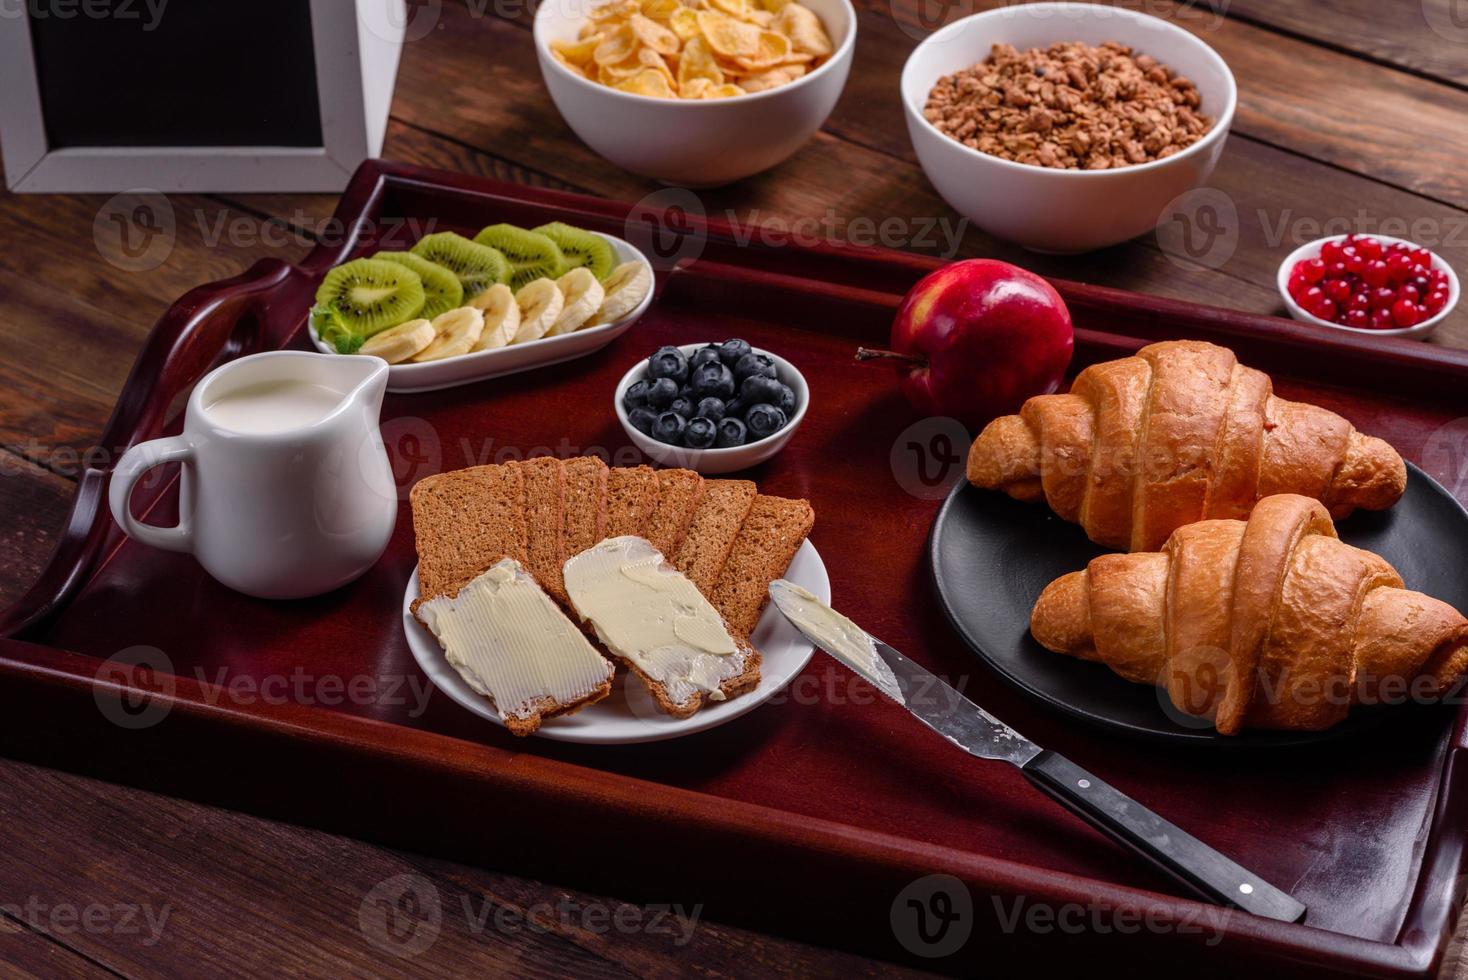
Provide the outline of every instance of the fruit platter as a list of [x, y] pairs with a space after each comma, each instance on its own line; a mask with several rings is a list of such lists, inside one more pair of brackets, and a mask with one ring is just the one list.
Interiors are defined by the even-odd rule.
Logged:
[[[1219, 630], [1217, 570], [1246, 554], [1262, 588], [1307, 579], [1324, 604], [1361, 594], [1362, 660], [1445, 684], [1458, 673], [1461, 585], [1430, 570], [1457, 553], [1439, 529], [1465, 517], [1415, 466], [1430, 435], [1457, 416], [1468, 358], [1419, 344], [1318, 334], [1312, 326], [1035, 276], [1002, 263], [945, 263], [873, 248], [759, 245], [713, 219], [694, 222], [702, 253], [663, 270], [629, 309], [637, 325], [582, 356], [451, 386], [395, 387], [390, 373], [544, 348], [588, 333], [616, 286], [631, 205], [370, 161], [342, 199], [337, 218], [358, 232], [291, 265], [273, 260], [183, 297], [153, 332], [108, 437], [157, 452], [112, 474], [128, 517], [111, 521], [105, 473], [87, 477], [64, 542], [34, 592], [5, 615], [0, 698], [17, 731], [47, 731], [46, 760], [367, 837], [626, 893], [698, 895], [714, 911], [827, 942], [859, 933], [867, 953], [912, 960], [889, 926], [893, 895], [926, 875], [950, 875], [983, 901], [1093, 904], [1107, 923], [1145, 915], [1163, 928], [1106, 933], [1109, 946], [1184, 971], [1204, 961], [1257, 970], [1288, 961], [1302, 975], [1413, 972], [1445, 931], [1461, 869], [1464, 720], [1451, 704], [1381, 704], [1382, 721], [1356, 728], [1362, 705], [1272, 716], [1258, 696], [1188, 698], [1134, 668], [1145, 654], [1192, 678], [1209, 668], [1158, 646], [1167, 629]], [[1085, 431], [1141, 439], [1130, 420], [1151, 416], [1147, 438], [1196, 446], [1195, 429], [1257, 434], [1264, 455], [1219, 486], [1183, 471], [1149, 473], [1136, 513], [1123, 506]], [[1178, 827], [1182, 840], [1258, 876], [1231, 904], [1095, 834], [1066, 772]], [[1117, 734], [1104, 719], [1079, 720], [1024, 687], [965, 623], [1005, 623], [1028, 661], [1074, 672], [1117, 705], [1205, 733], [1208, 748]], [[252, 594], [248, 577], [283, 548], [214, 547], [210, 522], [176, 525], [192, 506], [320, 535], [302, 562], [321, 571], [286, 601]], [[432, 696], [319, 704], [222, 701], [212, 678], [281, 676], [305, 661], [318, 676], [433, 681]], [[904, 671], [933, 675], [1036, 751], [1027, 759], [972, 756], [913, 721], [923, 706]], [[1296, 670], [1338, 655], [1336, 633], [1282, 630], [1256, 616], [1261, 660]], [[1024, 970], [1037, 948], [986, 916], [959, 957], [970, 972]], [[257, 500], [249, 481], [312, 453], [331, 461], [301, 493]], [[781, 870], [780, 883], [755, 910], [728, 886], [728, 860]], [[98, 706], [140, 697], [166, 717], [123, 741]], [[547, 324], [537, 338], [473, 350], [514, 315]], [[1205, 400], [1192, 426], [1170, 428], [1153, 397]], [[211, 477], [191, 499], [173, 475], [141, 480], [153, 466], [181, 463]], [[551, 288], [583, 318], [563, 335], [535, 297]], [[399, 217], [456, 238], [375, 236]], [[1081, 936], [1044, 960], [1076, 966], [1097, 953]], [[612, 264], [576, 241], [545, 232], [558, 223], [608, 245]], [[1383, 625], [1404, 608], [1421, 627], [1416, 647]], [[1223, 378], [1210, 394], [1176, 394], [1179, 374]], [[589, 834], [604, 857], [591, 867], [563, 842]], [[119, 662], [115, 637], [169, 662]], [[976, 568], [966, 544], [1007, 540]], [[833, 887], [845, 897], [839, 929], [825, 913]], [[1299, 842], [1338, 840], [1332, 862]], [[1333, 733], [1305, 745], [1279, 736], [1305, 730]], [[210, 447], [249, 447], [248, 467]], [[1056, 446], [1080, 468], [1046, 468]], [[998, 571], [1018, 592], [986, 590]], [[690, 862], [683, 846], [724, 858]], [[189, 390], [182, 416], [163, 408]], [[295, 504], [330, 498], [329, 513]]]
[[428, 390], [485, 379], [594, 353], [631, 327], [653, 299], [653, 269], [645, 255], [623, 240], [553, 222], [531, 231], [502, 223], [483, 228], [472, 240], [450, 231], [425, 235], [407, 251], [380, 251], [333, 268], [318, 289], [309, 324], [311, 340], [321, 352], [379, 357], [390, 365], [388, 388], [399, 391]]

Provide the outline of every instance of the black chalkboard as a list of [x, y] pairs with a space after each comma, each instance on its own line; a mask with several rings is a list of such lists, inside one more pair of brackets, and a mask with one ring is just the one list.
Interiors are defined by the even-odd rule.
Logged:
[[305, 0], [248, 0], [242, 3], [201, 0], [115, 0], [66, 3], [55, 0], [32, 0], [28, 8], [48, 148], [81, 147], [269, 146], [318, 147], [323, 145], [309, 5]]

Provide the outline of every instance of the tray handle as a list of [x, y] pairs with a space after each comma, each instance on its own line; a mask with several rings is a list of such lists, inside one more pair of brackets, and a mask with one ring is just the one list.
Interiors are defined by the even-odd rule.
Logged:
[[[281, 347], [300, 326], [299, 317], [289, 313], [307, 304], [314, 277], [278, 259], [264, 259], [239, 276], [194, 288], [172, 305], [152, 328], [128, 377], [101, 439], [105, 454], [87, 454], [87, 459], [103, 458], [102, 465], [89, 464], [82, 471], [68, 521], [39, 579], [16, 603], [0, 613], [0, 636], [25, 638], [57, 611], [89, 576], [117, 536], [115, 525], [101, 516], [107, 509], [107, 486], [114, 461], [135, 444], [163, 435], [173, 401], [220, 362], [246, 354]], [[151, 509], [166, 487], [139, 489], [138, 499]]]

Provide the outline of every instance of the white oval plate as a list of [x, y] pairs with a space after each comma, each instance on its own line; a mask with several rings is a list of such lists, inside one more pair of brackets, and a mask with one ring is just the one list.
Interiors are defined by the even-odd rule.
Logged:
[[[574, 359], [599, 351], [631, 327], [650, 308], [656, 288], [655, 272], [653, 287], [633, 311], [620, 320], [568, 334], [429, 362], [390, 365], [387, 389], [392, 392], [409, 393], [436, 390], [507, 375]], [[630, 243], [610, 235], [602, 235], [613, 247], [619, 263], [640, 260], [652, 268], [645, 255]], [[333, 354], [336, 350], [320, 339], [308, 318], [307, 326], [313, 345], [323, 353]]]
[[[588, 744], [625, 744], [659, 741], [697, 733], [722, 725], [758, 707], [783, 688], [809, 663], [815, 649], [771, 604], [767, 606], [750, 640], [762, 656], [761, 679], [755, 690], [721, 702], [713, 702], [685, 720], [661, 713], [641, 682], [619, 668], [610, 696], [573, 714], [545, 720], [536, 735], [552, 740]], [[473, 691], [446, 659], [437, 639], [414, 618], [409, 607], [420, 591], [416, 566], [405, 591], [402, 613], [404, 633], [413, 656], [435, 686], [465, 708], [503, 727], [503, 723], [489, 700]], [[829, 604], [830, 584], [824, 562], [808, 539], [799, 549], [784, 576]]]

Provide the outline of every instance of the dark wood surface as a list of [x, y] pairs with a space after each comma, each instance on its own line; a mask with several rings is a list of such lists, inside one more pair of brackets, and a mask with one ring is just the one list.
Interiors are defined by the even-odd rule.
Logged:
[[[226, 953], [234, 967], [372, 973], [393, 968], [363, 938], [357, 919], [365, 894], [378, 882], [404, 872], [425, 876], [447, 902], [486, 895], [512, 909], [555, 901], [556, 887], [400, 853], [9, 762], [3, 763], [8, 866], [0, 903], [21, 906], [21, 913], [0, 912], [0, 954], [11, 968], [41, 975], [102, 970], [123, 974], [183, 973]], [[1468, 244], [1461, 160], [1468, 99], [1454, 73], [1466, 48], [1431, 32], [1418, 5], [1236, 3], [1224, 21], [1184, 12], [1232, 64], [1242, 87], [1239, 120], [1213, 184], [1231, 195], [1240, 216], [1240, 246], [1220, 269], [1201, 268], [1165, 255], [1148, 239], [1081, 259], [1039, 259], [970, 231], [961, 254], [994, 254], [1056, 275], [1259, 311], [1274, 311], [1273, 268], [1292, 244], [1288, 233], [1313, 221], [1424, 221], [1441, 230], [1440, 251], [1460, 269]], [[184, 197], [170, 197], [177, 242], [158, 268], [133, 272], [100, 258], [92, 227], [106, 197], [0, 197], [0, 221], [13, 245], [0, 254], [0, 337], [9, 345], [0, 369], [0, 431], [4, 533], [0, 585], [8, 601], [34, 577], [62, 520], [80, 456], [93, 447], [145, 331], [168, 304], [193, 285], [233, 274], [260, 257], [300, 258], [315, 238], [330, 237], [331, 196]], [[656, 187], [601, 163], [561, 125], [540, 84], [526, 27], [445, 4], [441, 29], [406, 47], [385, 157], [633, 200]], [[895, 100], [895, 76], [912, 41], [883, 4], [865, 11], [851, 85], [826, 130], [792, 160], [769, 174], [702, 196], [708, 212], [747, 222], [782, 217], [948, 217], [914, 165]], [[796, 973], [876, 969], [848, 957], [703, 922], [687, 947], [648, 934], [449, 933], [412, 964], [415, 970], [515, 969], [530, 972], [740, 972], [780, 968]], [[23, 908], [31, 897], [47, 908], [173, 903], [159, 943], [119, 929], [74, 929]], [[1460, 310], [1438, 335], [1443, 343], [1468, 347], [1468, 320]], [[1357, 111], [1322, 113], [1315, 94], [1326, 88]]]

